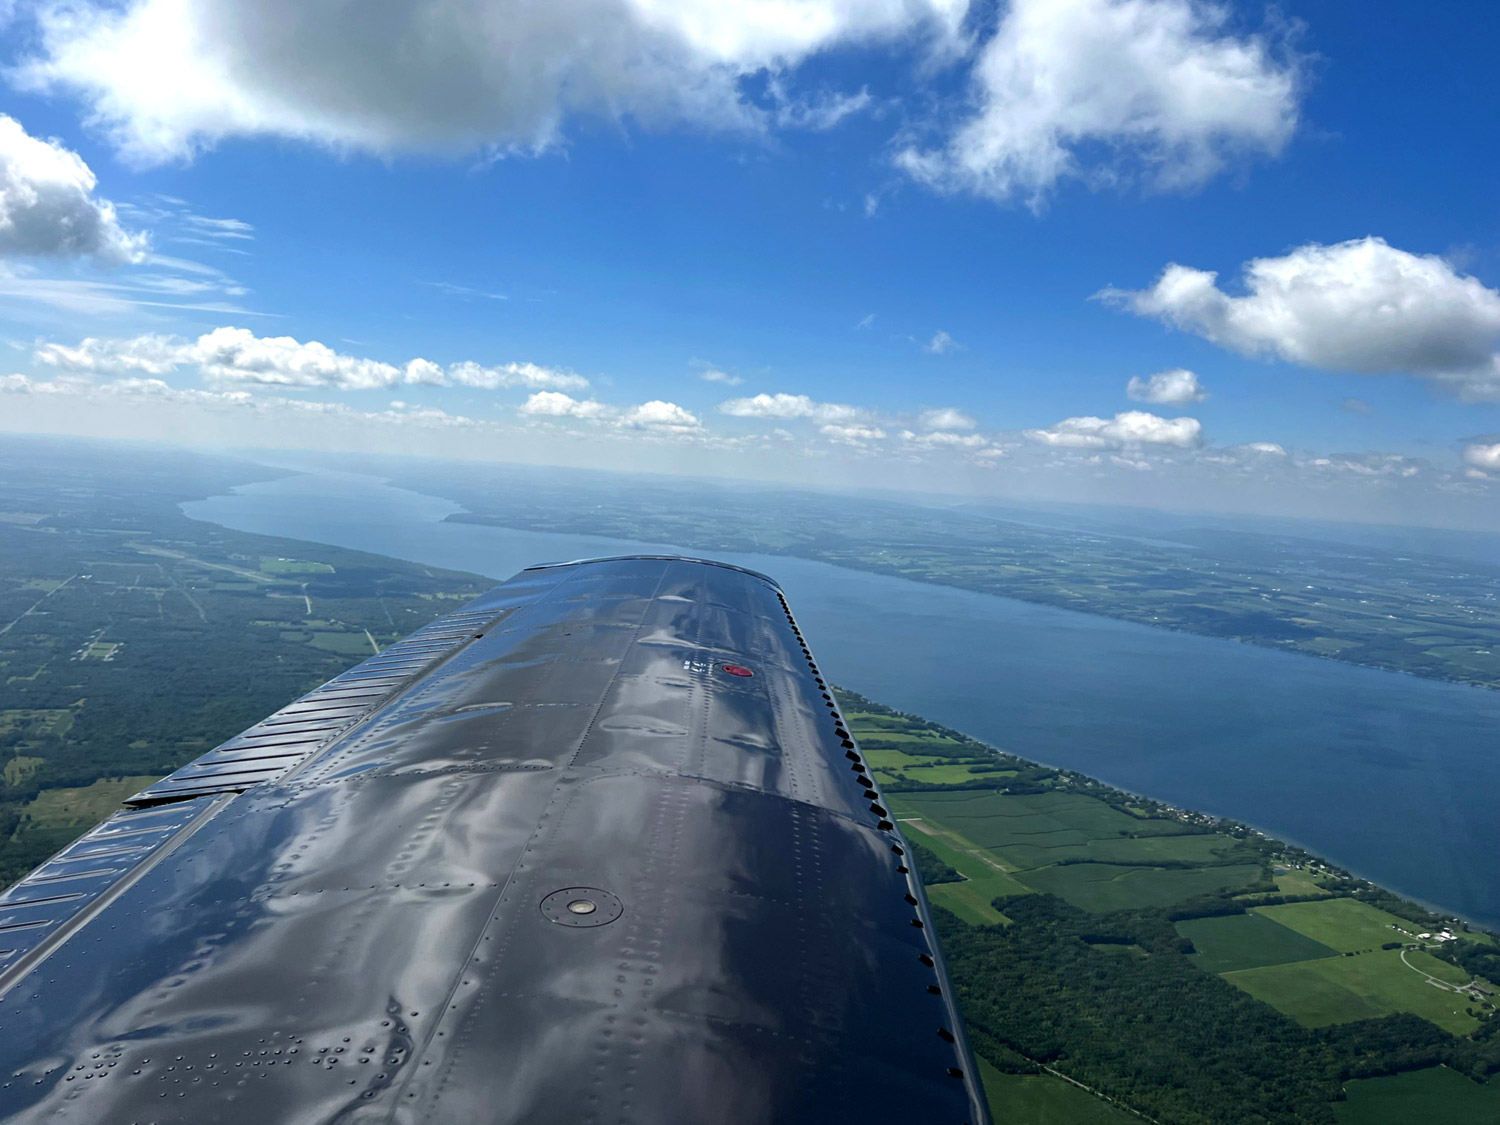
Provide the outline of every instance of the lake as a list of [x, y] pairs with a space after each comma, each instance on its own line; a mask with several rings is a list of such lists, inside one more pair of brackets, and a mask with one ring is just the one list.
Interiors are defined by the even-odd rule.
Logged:
[[[1500, 691], [1453, 685], [780, 556], [724, 555], [722, 559], [765, 572], [780, 582], [828, 677], [889, 705], [921, 714], [1028, 758], [1081, 771], [1115, 785], [1179, 805], [1248, 822], [1415, 899], [1500, 930], [1500, 816], [1495, 815], [1500, 786]], [[669, 545], [441, 522], [459, 506], [353, 474], [293, 475], [181, 506], [187, 515], [238, 530], [320, 542], [503, 579], [535, 563], [623, 553], [691, 553]]]

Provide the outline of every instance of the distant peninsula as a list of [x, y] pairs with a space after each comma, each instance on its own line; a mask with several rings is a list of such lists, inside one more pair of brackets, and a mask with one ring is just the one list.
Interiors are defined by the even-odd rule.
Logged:
[[970, 507], [936, 508], [882, 499], [577, 472], [548, 477], [517, 467], [480, 466], [462, 475], [436, 469], [406, 470], [392, 483], [462, 504], [468, 511], [446, 517], [455, 522], [666, 543], [707, 555], [738, 553], [789, 556], [1440, 680], [1500, 688], [1500, 565], [1427, 554], [1376, 550], [1315, 538], [1205, 526], [1175, 531], [1171, 541], [1121, 529], [1109, 532], [1043, 525], [1021, 513], [996, 514]]

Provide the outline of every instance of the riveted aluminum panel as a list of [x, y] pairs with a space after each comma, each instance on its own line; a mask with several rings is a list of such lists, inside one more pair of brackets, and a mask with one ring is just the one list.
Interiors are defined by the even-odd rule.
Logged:
[[117, 813], [62, 850], [0, 896], [0, 992], [10, 984], [31, 955], [93, 907], [123, 880], [158, 854], [208, 811], [210, 799], [181, 801], [168, 807]]
[[[0, 999], [0, 1116], [24, 1122], [584, 1122], [985, 1121], [985, 1110], [914, 873], [780, 591], [764, 576], [700, 561], [629, 557], [529, 570], [474, 602], [457, 622], [424, 629], [437, 654], [327, 740], [279, 751], [293, 762], [240, 791], [122, 815], [139, 817], [205, 807], [144, 866], [128, 848], [152, 832], [93, 835], [50, 864], [61, 890], [31, 879], [15, 918], [90, 883], [89, 860], [114, 872], [102, 904], [14, 972]], [[241, 737], [154, 788], [158, 799], [254, 773], [255, 751]]]

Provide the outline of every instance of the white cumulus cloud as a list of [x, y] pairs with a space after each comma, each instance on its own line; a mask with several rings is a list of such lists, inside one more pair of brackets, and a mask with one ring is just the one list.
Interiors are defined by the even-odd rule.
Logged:
[[643, 429], [694, 430], [700, 426], [699, 418], [676, 403], [660, 400], [652, 400], [626, 410], [622, 418], [623, 425]]
[[32, 138], [15, 119], [0, 113], [0, 256], [89, 257], [110, 265], [143, 260], [146, 254], [147, 236], [122, 229], [113, 205], [95, 194], [97, 178], [82, 158], [59, 142]]
[[523, 415], [537, 417], [563, 417], [596, 418], [603, 416], [608, 409], [602, 404], [592, 400], [578, 400], [565, 393], [553, 391], [543, 391], [532, 394], [518, 410]]
[[1500, 293], [1434, 255], [1417, 255], [1395, 248], [1376, 236], [1329, 245], [1307, 244], [1281, 257], [1252, 259], [1244, 268], [1244, 296], [1231, 295], [1217, 285], [1217, 273], [1171, 263], [1152, 288], [1139, 291], [1105, 290], [1101, 295], [1140, 315], [1157, 317], [1178, 328], [1245, 355], [1274, 357], [1313, 368], [1367, 374], [1404, 373], [1427, 378], [1466, 399], [1500, 400]]
[[699, 419], [689, 411], [675, 403], [661, 400], [652, 400], [633, 406], [622, 408], [592, 400], [580, 400], [560, 391], [541, 391], [531, 395], [519, 409], [521, 416], [536, 418], [572, 418], [606, 423], [619, 430], [635, 430], [661, 434], [682, 435], [696, 434], [702, 428]]
[[978, 449], [988, 445], [987, 439], [978, 434], [966, 433], [956, 433], [949, 430], [938, 430], [920, 434], [910, 430], [903, 430], [900, 435], [903, 441], [927, 448], [939, 448], [944, 447], [970, 449]]
[[721, 413], [741, 417], [787, 419], [803, 419], [826, 424], [838, 424], [868, 420], [869, 412], [861, 408], [845, 404], [818, 402], [803, 394], [776, 393], [772, 394], [761, 393], [751, 397], [728, 400], [719, 406]]
[[[408, 381], [404, 369], [383, 362], [342, 354], [317, 341], [301, 342], [290, 336], [258, 337], [247, 328], [221, 327], [209, 332], [184, 349], [183, 358], [197, 366], [205, 379], [214, 382], [244, 383], [292, 387], [333, 387], [345, 390], [361, 390], [392, 386]], [[412, 361], [412, 382], [432, 382], [432, 364], [420, 359]]]
[[863, 447], [872, 442], [884, 439], [887, 434], [880, 427], [856, 424], [826, 424], [821, 426], [819, 432], [835, 443]]
[[1131, 400], [1160, 405], [1185, 405], [1203, 401], [1207, 396], [1195, 373], [1186, 369], [1172, 369], [1153, 374], [1144, 379], [1138, 376], [1132, 376], [1127, 385], [1127, 395]]
[[89, 380], [73, 376], [47, 380], [38, 380], [23, 374], [10, 374], [0, 377], [0, 390], [6, 393], [22, 395], [72, 395], [86, 393], [91, 387]]
[[520, 388], [556, 388], [564, 390], [581, 390], [589, 387], [589, 380], [582, 376], [529, 362], [511, 362], [497, 366], [484, 366], [469, 360], [449, 366], [443, 373], [446, 380], [456, 385], [485, 389]]
[[481, 428], [493, 424], [438, 409], [393, 401], [387, 410], [370, 412], [354, 410], [344, 403], [291, 398], [272, 395], [253, 395], [244, 391], [220, 391], [176, 387], [159, 378], [127, 377], [99, 383], [84, 377], [70, 375], [48, 380], [35, 380], [22, 375], [0, 376], [0, 392], [41, 396], [63, 395], [100, 402], [141, 400], [158, 405], [203, 407], [213, 410], [247, 411], [268, 416], [302, 415], [359, 423], [394, 424], [424, 428]]
[[1472, 443], [1467, 446], [1464, 452], [1464, 459], [1466, 463], [1478, 469], [1486, 471], [1500, 472], [1500, 442], [1491, 444], [1483, 443]]
[[977, 423], [973, 417], [953, 407], [946, 407], [926, 411], [920, 417], [921, 426], [926, 429], [946, 431], [974, 429]]
[[1266, 36], [1238, 34], [1229, 26], [1229, 6], [1202, 0], [1011, 0], [993, 38], [985, 45], [973, 71], [975, 110], [938, 149], [906, 148], [897, 162], [917, 179], [943, 191], [965, 191], [1003, 201], [1020, 198], [1036, 208], [1060, 179], [1077, 176], [1097, 184], [1111, 182], [1139, 167], [1158, 190], [1197, 186], [1219, 172], [1231, 158], [1247, 153], [1278, 154], [1297, 127], [1300, 83], [1297, 65]]
[[182, 363], [183, 342], [173, 336], [149, 334], [127, 339], [86, 337], [76, 347], [49, 342], [37, 348], [34, 354], [35, 361], [48, 366], [79, 373], [109, 373], [142, 372], [157, 376], [169, 373]]
[[469, 360], [444, 366], [419, 357], [398, 365], [341, 353], [317, 341], [300, 341], [290, 336], [260, 337], [245, 328], [227, 326], [214, 329], [194, 340], [151, 334], [128, 338], [87, 337], [75, 347], [48, 342], [34, 352], [37, 362], [67, 371], [106, 374], [137, 372], [160, 376], [184, 367], [196, 368], [205, 380], [217, 383], [305, 388], [328, 387], [343, 390], [367, 390], [407, 384], [469, 387], [488, 390], [508, 388], [582, 390], [589, 384], [582, 376], [526, 362], [487, 367]]
[[231, 136], [274, 136], [379, 153], [537, 150], [558, 144], [572, 115], [669, 125], [681, 122], [713, 128], [827, 127], [865, 103], [864, 93], [790, 100], [783, 91], [766, 106], [747, 99], [740, 82], [759, 73], [777, 79], [821, 51], [921, 37], [953, 42], [969, 0], [555, 0], [368, 0], [355, 10], [344, 4], [282, 0], [37, 0], [36, 50], [13, 71], [12, 81], [28, 90], [77, 94], [123, 153], [144, 164], [182, 159]]
[[1128, 411], [1117, 414], [1111, 419], [1089, 416], [1067, 418], [1050, 428], [1025, 430], [1026, 436], [1037, 442], [1052, 446], [1095, 449], [1144, 444], [1183, 447], [1197, 446], [1202, 440], [1200, 421], [1192, 418], [1167, 419], [1144, 411]]

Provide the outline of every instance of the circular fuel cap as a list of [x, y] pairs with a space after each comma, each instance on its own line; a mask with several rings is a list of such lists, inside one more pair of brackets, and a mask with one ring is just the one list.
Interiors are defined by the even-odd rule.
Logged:
[[554, 891], [541, 900], [540, 909], [544, 916], [553, 923], [572, 928], [587, 928], [605, 925], [619, 918], [623, 913], [623, 904], [617, 896], [601, 889], [586, 887], [572, 887]]

